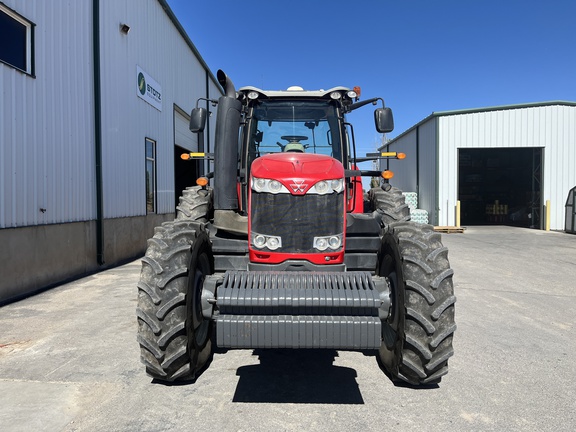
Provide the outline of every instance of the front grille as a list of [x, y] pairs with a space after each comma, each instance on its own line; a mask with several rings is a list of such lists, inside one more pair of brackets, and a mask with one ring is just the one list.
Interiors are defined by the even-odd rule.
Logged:
[[251, 231], [259, 234], [277, 236], [281, 236], [283, 246], [274, 252], [293, 253], [308, 253], [319, 252], [313, 248], [313, 238], [319, 236], [329, 236], [343, 233], [344, 209], [344, 193], [321, 195], [314, 194], [304, 195], [257, 193], [252, 190], [251, 199]]

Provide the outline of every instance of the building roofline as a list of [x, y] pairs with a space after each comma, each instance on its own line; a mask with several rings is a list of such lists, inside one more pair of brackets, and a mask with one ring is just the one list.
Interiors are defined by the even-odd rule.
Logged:
[[172, 10], [168, 4], [166, 0], [157, 0], [180, 34], [193, 53], [197, 58], [201, 64], [208, 74], [210, 78], [216, 85], [218, 89], [220, 89], [222, 94], [224, 93], [222, 87], [199, 52]]
[[508, 110], [530, 108], [533, 108], [549, 106], [569, 106], [576, 107], [576, 102], [557, 100], [555, 101], [549, 101], [529, 103], [504, 105], [488, 107], [456, 110], [442, 111], [433, 112], [428, 116], [396, 137], [392, 139], [387, 143], [379, 148], [379, 150], [386, 146], [411, 132], [420, 126], [433, 118], [455, 115], [467, 114], [485, 112], [499, 111]]
[[553, 101], [549, 101], [529, 103], [505, 105], [470, 109], [454, 110], [433, 112], [432, 115], [435, 116], [442, 116], [462, 114], [507, 110], [529, 108], [548, 106], [556, 106], [560, 105], [569, 106], [576, 106], [576, 102], [557, 100]]

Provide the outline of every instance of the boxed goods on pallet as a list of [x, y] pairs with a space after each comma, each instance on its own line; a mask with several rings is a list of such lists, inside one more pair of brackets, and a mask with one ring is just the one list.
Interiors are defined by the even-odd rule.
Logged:
[[411, 211], [418, 208], [418, 200], [417, 193], [415, 192], [403, 192], [404, 198], [405, 196], [405, 201], [408, 205]]
[[415, 210], [411, 210], [411, 220], [415, 222], [424, 224], [428, 224], [428, 211], [420, 209], [413, 209]]

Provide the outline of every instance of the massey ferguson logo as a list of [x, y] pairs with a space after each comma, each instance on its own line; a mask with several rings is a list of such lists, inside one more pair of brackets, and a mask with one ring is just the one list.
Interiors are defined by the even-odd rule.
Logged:
[[304, 184], [304, 180], [293, 180], [293, 183], [290, 184], [290, 186], [295, 193], [304, 193], [308, 187], [308, 184]]

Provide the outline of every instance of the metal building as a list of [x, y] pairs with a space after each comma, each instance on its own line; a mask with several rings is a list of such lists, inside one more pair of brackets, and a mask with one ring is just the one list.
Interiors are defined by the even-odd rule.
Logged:
[[406, 160], [383, 161], [383, 168], [389, 167], [395, 174], [393, 184], [404, 191], [417, 192], [418, 208], [428, 211], [429, 223], [442, 226], [454, 226], [456, 221], [456, 206], [459, 199], [461, 207], [461, 225], [502, 224], [536, 228], [545, 228], [546, 203], [549, 199], [549, 227], [553, 230], [563, 230], [565, 225], [565, 204], [569, 191], [576, 186], [576, 102], [553, 101], [533, 104], [504, 106], [456, 111], [436, 112], [386, 144], [391, 151], [401, 151], [407, 154]]
[[[198, 151], [197, 139], [188, 129], [188, 115], [199, 98], [219, 98], [221, 89], [165, 0], [137, 0], [109, 1], [89, 0], [37, 2], [0, 0], [0, 37], [12, 43], [0, 45], [0, 243], [0, 302], [19, 297], [54, 284], [131, 259], [143, 253], [154, 226], [174, 217], [176, 200], [184, 186], [192, 184], [203, 167], [194, 162], [186, 164], [178, 158], [181, 151]], [[206, 132], [208, 145], [212, 144], [214, 125], [211, 119]]]

